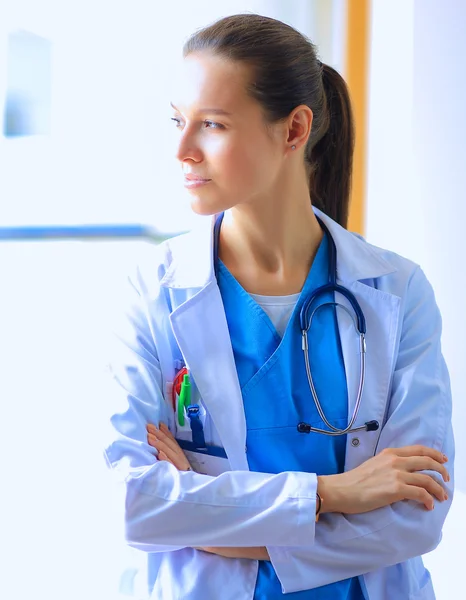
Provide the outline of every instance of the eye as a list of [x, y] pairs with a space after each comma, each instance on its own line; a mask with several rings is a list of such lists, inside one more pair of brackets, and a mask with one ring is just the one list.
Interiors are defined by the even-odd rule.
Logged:
[[179, 128], [181, 126], [181, 122], [180, 119], [173, 117], [172, 116], [171, 120], [176, 123], [176, 127]]
[[207, 120], [206, 121], [205, 119], [204, 124], [206, 127], [206, 128], [219, 129], [224, 129], [224, 126], [221, 124], [213, 121]]

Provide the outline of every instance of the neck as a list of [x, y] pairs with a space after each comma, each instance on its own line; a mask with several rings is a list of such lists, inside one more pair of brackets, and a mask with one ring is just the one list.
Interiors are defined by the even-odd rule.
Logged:
[[254, 293], [275, 295], [285, 293], [295, 293], [300, 291], [309, 271], [322, 238], [323, 233], [313, 211], [306, 187], [301, 194], [278, 199], [239, 205], [225, 213], [220, 234], [219, 256], [232, 273], [249, 292]]

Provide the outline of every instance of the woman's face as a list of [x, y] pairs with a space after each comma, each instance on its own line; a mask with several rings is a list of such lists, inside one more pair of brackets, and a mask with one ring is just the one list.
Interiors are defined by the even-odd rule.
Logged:
[[207, 54], [191, 54], [183, 61], [181, 76], [175, 85], [175, 94], [172, 100], [174, 124], [180, 130], [176, 153], [184, 175], [184, 184], [192, 196], [192, 208], [197, 214], [208, 215], [223, 211], [239, 204], [250, 203], [271, 191], [283, 158], [284, 143], [283, 128], [278, 125], [266, 126], [262, 106], [247, 94], [246, 87], [251, 73], [247, 66]]

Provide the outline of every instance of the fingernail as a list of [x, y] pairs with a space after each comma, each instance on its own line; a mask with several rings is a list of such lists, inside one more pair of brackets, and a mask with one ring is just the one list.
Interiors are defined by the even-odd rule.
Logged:
[[446, 493], [444, 496], [445, 501], [446, 500], [448, 500], [448, 496]]
[[443, 458], [444, 462], [448, 462], [448, 459], [446, 455], [443, 455]]

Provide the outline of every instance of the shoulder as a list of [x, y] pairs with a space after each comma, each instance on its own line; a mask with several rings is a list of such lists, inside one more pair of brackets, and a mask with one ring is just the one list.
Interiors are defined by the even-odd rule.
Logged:
[[374, 278], [375, 284], [378, 289], [403, 297], [413, 288], [430, 289], [432, 288], [421, 266], [414, 261], [391, 250], [377, 246], [368, 242], [364, 237], [356, 233], [352, 233], [359, 243], [363, 244], [370, 253], [384, 261], [389, 267], [388, 272], [378, 277]]
[[140, 251], [133, 264], [129, 274], [132, 279], [140, 283], [161, 281], [173, 263], [175, 259], [182, 255], [189, 257], [193, 251], [194, 245], [194, 233], [192, 231], [174, 236], [156, 245], [149, 243]]
[[355, 234], [361, 243], [365, 244], [368, 250], [382, 258], [391, 268], [391, 272], [376, 278], [371, 283], [380, 291], [397, 296], [401, 301], [401, 308], [403, 316], [402, 325], [404, 332], [416, 330], [420, 336], [425, 335], [429, 336], [435, 333], [439, 337], [441, 332], [442, 322], [433, 287], [421, 266], [417, 263], [393, 251], [370, 244], [360, 235]]
[[398, 296], [403, 296], [406, 290], [408, 282], [419, 266], [415, 262], [392, 251], [370, 243], [360, 234], [351, 232], [338, 224], [320, 211], [315, 210], [317, 215], [326, 227], [332, 238], [336, 249], [337, 277], [344, 285], [358, 281], [365, 284]]
[[151, 296], [159, 292], [162, 287], [174, 288], [181, 287], [196, 287], [201, 273], [207, 272], [212, 261], [210, 254], [211, 231], [210, 222], [204, 222], [187, 232], [172, 237], [158, 245], [150, 245], [141, 252], [134, 264], [129, 278], [141, 293]]

